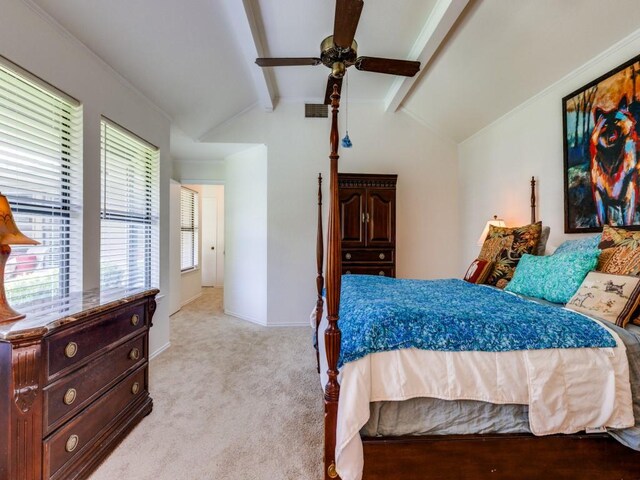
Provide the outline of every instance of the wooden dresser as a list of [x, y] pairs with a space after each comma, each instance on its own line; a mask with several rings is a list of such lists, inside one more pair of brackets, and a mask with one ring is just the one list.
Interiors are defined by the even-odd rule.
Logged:
[[396, 189], [397, 175], [362, 174], [340, 173], [338, 182], [341, 219], [342, 274], [362, 274], [381, 275], [395, 277], [396, 205]]
[[43, 311], [27, 314], [26, 318], [17, 322], [0, 325], [0, 443], [0, 480], [81, 479], [87, 477], [143, 417], [152, 411], [152, 402], [148, 390], [148, 333], [156, 306], [155, 297], [159, 290], [154, 289], [101, 296], [98, 292], [86, 292], [65, 298]]

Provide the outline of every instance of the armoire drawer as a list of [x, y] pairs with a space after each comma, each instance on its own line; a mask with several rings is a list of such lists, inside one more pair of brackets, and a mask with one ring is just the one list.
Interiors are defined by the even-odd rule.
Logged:
[[352, 265], [344, 265], [343, 263], [342, 270], [343, 275], [352, 274], [375, 275], [393, 277], [395, 276], [395, 270], [393, 266], [374, 266]]
[[358, 250], [346, 249], [342, 251], [342, 259], [343, 263], [347, 262], [356, 263], [393, 263], [394, 259], [394, 249], [378, 249]]
[[102, 356], [92, 361], [82, 368], [63, 378], [44, 389], [44, 434], [47, 435], [109, 388], [120, 378], [147, 361], [146, 340], [147, 335], [143, 334], [128, 341]]
[[52, 477], [68, 462], [91, 446], [100, 434], [113, 422], [115, 417], [141, 396], [147, 394], [147, 366], [145, 365], [132, 373], [106, 394], [92, 404], [76, 417], [44, 441], [44, 456], [43, 460], [44, 478]]
[[82, 327], [65, 329], [44, 339], [44, 346], [48, 361], [46, 372], [48, 380], [63, 374], [86, 359], [105, 350], [112, 345], [145, 329], [147, 320], [145, 313], [145, 307], [142, 303], [120, 311], [116, 313], [107, 313], [97, 316], [95, 320], [83, 323]]

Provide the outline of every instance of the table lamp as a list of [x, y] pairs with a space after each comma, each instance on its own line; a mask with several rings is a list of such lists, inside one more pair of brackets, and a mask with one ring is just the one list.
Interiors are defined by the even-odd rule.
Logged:
[[25, 317], [25, 315], [17, 312], [10, 307], [7, 301], [4, 285], [4, 280], [5, 266], [11, 252], [11, 245], [36, 245], [40, 243], [30, 238], [20, 232], [14, 220], [9, 203], [6, 197], [0, 193], [0, 323], [15, 321]]
[[482, 233], [477, 242], [477, 246], [482, 246], [488, 234], [490, 226], [505, 227], [506, 225], [503, 219], [498, 219], [497, 215], [494, 215], [493, 219], [488, 221], [487, 222]]

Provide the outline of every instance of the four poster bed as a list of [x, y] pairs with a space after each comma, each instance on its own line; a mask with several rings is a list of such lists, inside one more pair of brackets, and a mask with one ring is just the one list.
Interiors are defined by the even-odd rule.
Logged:
[[[563, 401], [550, 400], [526, 405], [527, 386], [518, 394], [507, 388], [497, 396], [450, 394], [452, 379], [465, 379], [473, 392], [485, 393], [478, 371], [496, 369], [494, 378], [501, 378], [509, 386], [533, 373], [539, 377], [537, 386], [530, 378], [529, 389], [541, 387], [541, 393], [555, 378], [545, 357], [558, 357], [558, 364], [589, 365], [588, 380], [582, 380], [580, 393], [565, 392], [572, 406], [585, 402], [581, 414], [587, 425], [603, 425], [640, 430], [634, 424], [629, 376], [637, 376], [624, 355], [613, 354], [613, 348], [638, 355], [633, 338], [621, 340], [625, 333], [606, 335], [610, 344], [588, 344], [595, 348], [570, 348], [573, 344], [551, 351], [537, 345], [538, 350], [513, 351], [509, 350], [459, 351], [435, 352], [411, 348], [373, 353], [361, 344], [353, 345], [358, 328], [352, 321], [376, 314], [378, 310], [395, 312], [392, 299], [420, 290], [420, 295], [437, 298], [443, 286], [462, 295], [488, 295], [492, 305], [504, 302], [506, 310], [529, 309], [543, 322], [551, 309], [567, 316], [566, 322], [583, 321], [578, 330], [583, 333], [596, 323], [567, 310], [536, 303], [489, 287], [470, 285], [454, 280], [432, 282], [353, 276], [341, 277], [341, 243], [338, 189], [338, 133], [337, 118], [340, 96], [335, 87], [331, 99], [332, 111], [330, 169], [330, 189], [325, 290], [321, 176], [318, 180], [317, 303], [313, 318], [318, 344], [318, 370], [321, 374], [324, 392], [324, 479], [358, 479], [362, 475], [365, 480], [390, 479], [540, 479], [640, 479], [640, 452], [622, 445], [606, 432], [584, 433], [579, 428], [553, 425], [555, 409], [562, 409]], [[406, 420], [406, 412], [435, 412], [444, 406], [455, 405], [445, 416], [445, 425], [435, 429], [438, 434], [388, 434], [392, 421], [404, 418], [404, 431], [413, 433]], [[486, 409], [485, 426], [459, 427], [474, 409]], [[408, 388], [408, 376], [415, 376], [421, 391], [436, 391], [432, 398], [414, 392], [400, 397], [395, 391]], [[449, 374], [448, 391], [439, 393], [438, 377], [445, 369]], [[617, 395], [606, 412], [600, 410], [598, 394], [611, 397]], [[493, 430], [495, 418], [509, 419], [497, 433], [479, 433]], [[535, 186], [532, 181], [532, 220], [535, 221]], [[462, 408], [454, 399], [487, 400], [470, 402]], [[524, 418], [532, 423], [516, 428], [511, 426]], [[593, 366], [606, 365], [610, 378]], [[365, 298], [354, 299], [353, 292], [366, 292]], [[379, 300], [388, 293], [392, 300], [386, 304]], [[510, 417], [504, 413], [511, 408], [520, 409]], [[387, 405], [391, 413], [383, 418], [382, 412]], [[395, 324], [388, 327], [389, 331], [403, 329]], [[465, 304], [451, 306], [464, 312]], [[591, 385], [596, 392], [584, 394]], [[412, 402], [409, 410], [400, 408]], [[599, 333], [613, 329], [598, 328]]]

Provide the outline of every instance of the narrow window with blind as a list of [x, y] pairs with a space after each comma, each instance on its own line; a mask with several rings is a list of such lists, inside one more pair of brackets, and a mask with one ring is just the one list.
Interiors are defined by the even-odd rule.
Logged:
[[81, 194], [82, 110], [78, 102], [32, 75], [0, 57], [0, 191], [8, 198], [17, 224], [23, 233], [40, 243], [35, 246], [14, 246], [5, 270], [5, 288], [10, 304], [22, 308], [39, 308], [73, 290], [81, 289], [82, 252], [81, 229]]
[[158, 285], [159, 246], [158, 227], [159, 149], [104, 118], [101, 123], [101, 178], [102, 182], [101, 213], [101, 270], [100, 274], [102, 290], [150, 288]]
[[198, 192], [185, 187], [181, 187], [181, 272], [192, 270], [198, 267], [198, 255], [199, 251], [198, 232]]

